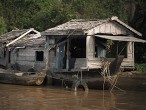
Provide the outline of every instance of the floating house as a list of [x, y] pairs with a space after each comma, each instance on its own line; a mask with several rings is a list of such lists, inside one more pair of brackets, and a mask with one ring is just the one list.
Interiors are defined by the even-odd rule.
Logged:
[[42, 38], [40, 32], [39, 32], [32, 28], [28, 29], [16, 30], [13, 30], [5, 34], [0, 37], [1, 44], [0, 51], [0, 65], [6, 68], [11, 68], [22, 71], [27, 71], [32, 68], [36, 71], [37, 71], [41, 70], [45, 68], [45, 53], [44, 49], [45, 43], [45, 38]]
[[84, 89], [93, 88], [97, 89], [103, 87], [103, 83], [106, 85], [105, 88], [109, 88], [111, 85], [114, 86], [117, 76], [117, 74], [120, 68], [127, 69], [134, 69], [134, 43], [139, 42], [146, 43], [146, 41], [139, 38], [142, 34], [118, 19], [117, 17], [113, 17], [105, 20], [99, 19], [88, 19], [90, 20], [82, 19], [74, 19], [70, 21], [52, 28], [46, 30], [41, 33], [33, 29], [34, 28], [19, 30], [14, 30], [5, 34], [0, 37], [0, 66], [7, 68], [11, 68], [22, 71], [43, 71], [47, 72], [47, 80], [48, 84], [58, 84], [68, 86], [76, 91], [78, 86], [82, 85]]
[[88, 68], [88, 70], [102, 68], [102, 62], [104, 58], [106, 58], [110, 61], [112, 61], [118, 55], [123, 55], [124, 57], [123, 61], [121, 65], [121, 68], [125, 68], [134, 69], [134, 43], [136, 42], [140, 42], [145, 43], [146, 41], [138, 38], [142, 38], [142, 34], [126, 24], [118, 19], [119, 18], [114, 16], [114, 17], [107, 19], [103, 20], [99, 19], [85, 20], [87, 19], [74, 19], [70, 21], [60, 25], [53, 28], [48, 29], [43, 32], [42, 33], [43, 36], [46, 36], [46, 43], [48, 50], [47, 55], [48, 60], [47, 67], [56, 72], [65, 71], [77, 71], [81, 68]]
[[[92, 19], [88, 20], [84, 19], [74, 19], [70, 21], [52, 28], [46, 30], [41, 34], [46, 37], [46, 52], [47, 56], [46, 69], [49, 70], [48, 77], [52, 79], [52, 85], [64, 85], [71, 88], [76, 91], [78, 86], [82, 86], [87, 91], [89, 86], [89, 88], [99, 89], [104, 88], [108, 89], [112, 86], [113, 89], [116, 80], [119, 69], [122, 68], [134, 69], [134, 42], [140, 42], [145, 43], [146, 41], [138, 38], [143, 35], [142, 34], [126, 24], [118, 19], [118, 17], [114, 17], [107, 19], [103, 20], [99, 19]], [[104, 83], [105, 87], [102, 87]]]

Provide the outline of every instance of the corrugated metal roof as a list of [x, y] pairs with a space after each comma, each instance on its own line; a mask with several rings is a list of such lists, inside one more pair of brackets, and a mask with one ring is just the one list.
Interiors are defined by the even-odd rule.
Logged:
[[146, 40], [140, 39], [135, 37], [129, 36], [118, 36], [104, 35], [94, 35], [97, 37], [111, 40], [118, 41], [125, 41], [138, 42], [146, 43]]

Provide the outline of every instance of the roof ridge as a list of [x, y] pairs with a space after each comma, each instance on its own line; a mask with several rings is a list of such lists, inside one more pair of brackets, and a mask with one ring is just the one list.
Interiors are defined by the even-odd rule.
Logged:
[[68, 22], [80, 22], [93, 21], [103, 21], [108, 19], [73, 19]]

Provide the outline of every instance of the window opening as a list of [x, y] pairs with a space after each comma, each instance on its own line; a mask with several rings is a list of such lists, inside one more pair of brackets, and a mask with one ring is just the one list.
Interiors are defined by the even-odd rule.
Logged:
[[44, 59], [44, 52], [42, 51], [36, 51], [36, 61], [43, 61]]
[[127, 58], [127, 42], [119, 42], [117, 41], [113, 43], [113, 46], [112, 44], [108, 52], [107, 53], [107, 57], [112, 58], [116, 57], [118, 55], [124, 55], [124, 58]]

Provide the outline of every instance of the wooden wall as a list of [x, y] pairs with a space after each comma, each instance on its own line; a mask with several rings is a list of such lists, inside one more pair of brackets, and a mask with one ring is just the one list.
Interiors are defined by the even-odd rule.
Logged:
[[[105, 23], [92, 29], [87, 31], [86, 48], [87, 49], [86, 58], [88, 59], [87, 62], [87, 66], [90, 68], [100, 68], [101, 66], [101, 60], [99, 58], [95, 58], [95, 40], [94, 36], [90, 36], [92, 35], [101, 33], [108, 34], [119, 35], [124, 34], [122, 35], [126, 34], [130, 34], [132, 36], [134, 35], [128, 30], [124, 27], [120, 25], [115, 22], [107, 22], [109, 23]], [[124, 68], [129, 67], [133, 67], [134, 65], [134, 46], [132, 42], [128, 42], [127, 49], [127, 58], [124, 58], [122, 65]]]
[[1, 48], [0, 51], [0, 65], [6, 67], [8, 66], [9, 60], [9, 50], [7, 48], [3, 49], [5, 48]]
[[6, 66], [6, 56], [4, 56], [4, 49], [1, 48], [0, 53], [0, 65]]
[[[34, 67], [35, 70], [38, 71], [39, 71], [45, 68], [46, 62], [46, 54], [44, 50], [44, 48], [36, 48], [28, 47], [24, 49], [21, 49], [13, 50], [11, 54], [11, 65], [15, 66], [22, 71], [26, 71], [31, 68]], [[44, 61], [36, 61], [36, 56], [35, 52], [37, 51], [44, 51]]]
[[49, 65], [49, 68], [55, 68], [56, 64], [56, 54], [55, 56], [56, 50], [55, 49], [51, 49], [49, 52], [49, 61], [48, 59], [49, 63], [48, 67]]
[[106, 33], [115, 35], [126, 34], [132, 34], [132, 32], [128, 30], [128, 29], [117, 23], [113, 21], [112, 21], [105, 23], [94, 28], [87, 31], [86, 33], [88, 33], [88, 35], [92, 35], [96, 33]]
[[128, 42], [127, 47], [127, 58], [124, 58], [122, 65], [122, 67], [126, 68], [129, 67], [134, 67], [134, 42]]

